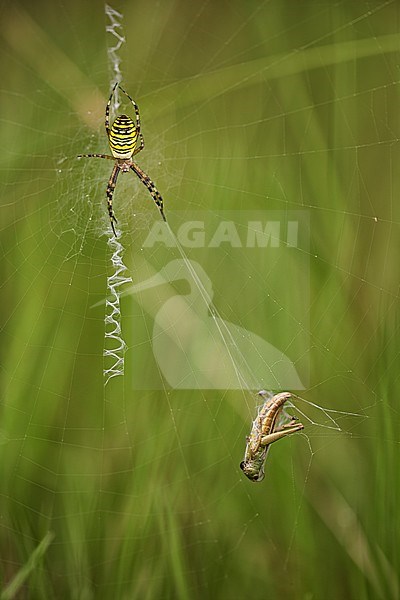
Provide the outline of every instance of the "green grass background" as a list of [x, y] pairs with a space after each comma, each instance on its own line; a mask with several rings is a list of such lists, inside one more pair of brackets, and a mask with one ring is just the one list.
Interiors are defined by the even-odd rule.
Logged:
[[[390, 599], [399, 598], [399, 412], [398, 408], [399, 192], [398, 2], [347, 2], [182, 2], [129, 1], [114, 6], [123, 10], [126, 43], [121, 49], [123, 80], [140, 105], [147, 147], [140, 162], [154, 178], [172, 210], [308, 210], [310, 221], [310, 304], [308, 313], [310, 386], [301, 396], [329, 408], [361, 414], [340, 419], [344, 434], [305, 422], [307, 437], [294, 436], [271, 451], [266, 480], [257, 486], [244, 479], [238, 467], [255, 405], [250, 395], [229, 391], [132, 391], [131, 369], [147, 367], [136, 341], [128, 339], [127, 376], [103, 388], [104, 307], [90, 308], [103, 297], [109, 268], [104, 191], [110, 164], [83, 165], [72, 160], [80, 151], [106, 151], [102, 115], [110, 87], [103, 3], [44, 1], [0, 3], [1, 279], [0, 536], [1, 598], [122, 598], [155, 598]], [[119, 189], [119, 214], [125, 214], [127, 263], [135, 269], [135, 220], [127, 181]], [[223, 291], [235, 274], [221, 269], [215, 301], [220, 312], [235, 322], [246, 304], [233, 308]], [[260, 333], [274, 325], [263, 309], [256, 314]], [[298, 293], [282, 274], [282, 293]], [[319, 414], [301, 406], [316, 421]], [[249, 310], [259, 302], [249, 298]]]

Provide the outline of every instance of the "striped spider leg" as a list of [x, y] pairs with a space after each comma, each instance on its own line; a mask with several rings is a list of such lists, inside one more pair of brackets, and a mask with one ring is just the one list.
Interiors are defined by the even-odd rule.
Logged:
[[[110, 149], [112, 155], [98, 154], [84, 154], [78, 155], [78, 158], [100, 158], [114, 161], [114, 166], [106, 190], [108, 212], [113, 232], [115, 236], [116, 234], [114, 223], [118, 223], [113, 211], [113, 197], [119, 173], [133, 171], [147, 188], [151, 195], [164, 221], [166, 220], [163, 208], [163, 200], [155, 185], [147, 174], [131, 159], [144, 148], [144, 139], [141, 130], [139, 109], [136, 103], [126, 91], [117, 82], [114, 86], [106, 106], [105, 113], [105, 127], [109, 142]], [[128, 116], [123, 114], [116, 117], [110, 128], [110, 109], [113, 96], [117, 87], [117, 85], [128, 98], [132, 104], [135, 112], [135, 121]]]
[[[248, 478], [252, 481], [259, 481], [263, 480], [265, 475], [264, 468], [266, 459], [270, 446], [272, 443], [305, 428], [295, 417], [290, 417], [284, 412], [284, 405], [291, 397], [290, 392], [282, 392], [272, 397], [268, 396], [266, 392], [260, 390], [259, 394], [261, 397], [266, 398], [256, 417], [253, 422], [252, 429], [247, 439], [244, 461], [241, 462], [240, 467]], [[288, 417], [291, 421], [287, 421]]]

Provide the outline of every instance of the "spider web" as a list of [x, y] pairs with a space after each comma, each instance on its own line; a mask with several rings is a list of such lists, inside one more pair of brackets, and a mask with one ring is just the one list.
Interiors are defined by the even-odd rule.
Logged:
[[[397, 429], [398, 277], [398, 4], [361, 1], [349, 3], [227, 2], [113, 4], [89, 9], [76, 2], [41, 7], [18, 3], [2, 11], [1, 33], [3, 61], [2, 106], [2, 310], [1, 458], [1, 548], [4, 597], [222, 598], [355, 597], [398, 598], [398, 554], [395, 536], [398, 493], [396, 455], [400, 439]], [[163, 224], [147, 190], [132, 174], [120, 176], [114, 198], [122, 263], [113, 263], [105, 191], [112, 161], [75, 161], [80, 152], [107, 152], [103, 111], [114, 80], [119, 77], [140, 108], [145, 147], [136, 159], [163, 195], [168, 225]], [[291, 414], [300, 418], [305, 430], [271, 446], [263, 483], [248, 482], [239, 468], [262, 389], [293, 391]], [[107, 283], [121, 267], [127, 280], [117, 288], [117, 322], [125, 362], [123, 375], [103, 384]], [[290, 385], [289, 366], [302, 384]], [[119, 97], [119, 112], [130, 110]]]

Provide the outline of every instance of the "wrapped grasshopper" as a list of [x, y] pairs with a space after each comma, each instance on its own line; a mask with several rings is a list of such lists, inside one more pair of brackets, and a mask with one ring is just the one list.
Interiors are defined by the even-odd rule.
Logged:
[[283, 392], [271, 397], [266, 391], [260, 391], [258, 395], [265, 399], [264, 403], [260, 409], [253, 423], [252, 429], [250, 434], [247, 438], [247, 443], [244, 460], [241, 462], [240, 467], [248, 478], [252, 481], [260, 481], [264, 479], [264, 467], [269, 448], [272, 443], [286, 436], [301, 430], [305, 427], [294, 417], [289, 417], [284, 410], [284, 405], [291, 397], [290, 392]]

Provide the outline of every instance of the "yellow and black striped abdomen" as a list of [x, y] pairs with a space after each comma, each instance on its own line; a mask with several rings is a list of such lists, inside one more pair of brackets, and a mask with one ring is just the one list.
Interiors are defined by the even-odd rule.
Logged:
[[113, 157], [120, 159], [129, 159], [131, 158], [136, 147], [138, 135], [136, 126], [131, 118], [125, 115], [120, 115], [115, 120], [111, 128], [109, 136], [109, 144]]

